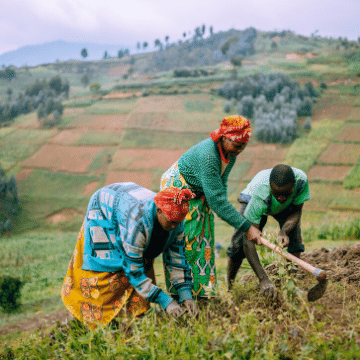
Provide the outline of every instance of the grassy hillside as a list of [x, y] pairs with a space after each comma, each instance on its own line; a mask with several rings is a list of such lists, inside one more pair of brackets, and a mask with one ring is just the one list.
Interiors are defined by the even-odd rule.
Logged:
[[[191, 78], [173, 78], [172, 71], [144, 74], [150, 54], [139, 54], [132, 65], [133, 71], [126, 79], [122, 76], [128, 73], [130, 59], [111, 59], [94, 62], [67, 62], [17, 70], [18, 77], [10, 83], [0, 79], [0, 96], [5, 99], [7, 88], [11, 85], [14, 96], [36, 79], [49, 78], [58, 74], [69, 80], [71, 85], [70, 98], [63, 102], [65, 108], [61, 123], [52, 129], [40, 129], [35, 112], [17, 117], [11, 126], [0, 128], [0, 163], [8, 175], [13, 174], [17, 177], [21, 207], [12, 232], [1, 237], [0, 274], [16, 274], [28, 280], [23, 289], [23, 304], [19, 312], [9, 315], [0, 313], [0, 329], [28, 318], [36, 319], [38, 311], [47, 312], [62, 309], [59, 291], [90, 196], [96, 189], [113, 182], [134, 181], [157, 192], [161, 175], [187, 149], [209, 136], [225, 116], [223, 99], [217, 96], [215, 89], [235, 73], [229, 61], [204, 68], [213, 70], [214, 75]], [[300, 119], [299, 128], [301, 136], [291, 144], [285, 145], [259, 143], [254, 137], [239, 158], [229, 178], [228, 196], [235, 207], [238, 194], [258, 171], [282, 162], [300, 168], [308, 174], [312, 199], [306, 203], [302, 221], [307, 249], [336, 246], [359, 238], [358, 214], [360, 206], [360, 123], [359, 78], [350, 74], [350, 66], [343, 55], [345, 50], [336, 48], [336, 42], [315, 38], [299, 39], [288, 33], [271, 49], [272, 38], [267, 33], [259, 33], [255, 43], [255, 51], [236, 72], [239, 77], [260, 72], [267, 73], [280, 71], [288, 74], [302, 84], [310, 80], [322, 95], [315, 104], [310, 133], [301, 129], [304, 119]], [[329, 348], [329, 356], [342, 351], [356, 358], [356, 354], [350, 350], [358, 341], [358, 314], [354, 309], [358, 298], [353, 289], [339, 283], [330, 285], [339, 307], [332, 312], [330, 321], [326, 314], [331, 303], [331, 297], [319, 305], [305, 305], [294, 302], [288, 289], [290, 278], [283, 278], [281, 290], [287, 296], [283, 306], [271, 307], [258, 297], [255, 283], [246, 287], [239, 286], [231, 296], [225, 290], [226, 255], [224, 250], [217, 261], [222, 300], [220, 305], [228, 311], [216, 316], [212, 307], [206, 308], [200, 322], [170, 323], [179, 327], [177, 335], [185, 345], [188, 338], [186, 324], [191, 324], [194, 330], [188, 350], [189, 354], [201, 358], [216, 354], [221, 358], [231, 358], [240, 344], [246, 358], [256, 358], [257, 354], [272, 354], [273, 359], [316, 358], [313, 354]], [[120, 337], [114, 336], [114, 328], [95, 334], [61, 327], [51, 334], [56, 351], [52, 349], [42, 335], [26, 335], [23, 344], [16, 333], [4, 333], [3, 340], [22, 350], [25, 358], [36, 358], [35, 347], [40, 344], [52, 354], [66, 350], [68, 358], [92, 354], [88, 344], [97, 344], [94, 357], [119, 358], [126, 353], [138, 358], [151, 358], [143, 334], [150, 334], [151, 342], [163, 344], [156, 350], [165, 357], [168, 342], [177, 356], [185, 358], [178, 345], [172, 343], [167, 321], [153, 309], [150, 318], [163, 330], [153, 328], [148, 319], [137, 325], [122, 324]], [[216, 217], [216, 241], [226, 247], [230, 242], [232, 228]], [[80, 77], [87, 68], [93, 68], [91, 80], [99, 82], [103, 91], [93, 93], [81, 86]], [[335, 345], [330, 346], [324, 329], [330, 329], [331, 318], [336, 324]], [[275, 259], [274, 254], [261, 249], [262, 262], [267, 265]], [[230, 314], [234, 299], [242, 304], [236, 309], [238, 314], [246, 314], [241, 319]], [[206, 334], [210, 321], [214, 330], [208, 338], [194, 334]], [[300, 346], [294, 331], [309, 343]], [[316, 52], [318, 57], [307, 59], [304, 54], [309, 51]], [[270, 221], [268, 233], [273, 236], [276, 223]], [[156, 273], [161, 273], [161, 262], [156, 261]], [[209, 348], [200, 354], [199, 343]], [[249, 272], [249, 265], [245, 264], [242, 274]], [[296, 57], [289, 60], [286, 56], [295, 52]], [[344, 322], [336, 313], [342, 311]], [[285, 332], [271, 332], [274, 327]], [[316, 319], [321, 315], [326, 320]]]

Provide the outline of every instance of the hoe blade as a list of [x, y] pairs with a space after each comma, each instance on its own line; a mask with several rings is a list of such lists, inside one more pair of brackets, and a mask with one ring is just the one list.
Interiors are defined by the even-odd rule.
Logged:
[[309, 302], [312, 302], [317, 300], [321, 298], [325, 292], [327, 287], [327, 279], [320, 281], [308, 291], [307, 297]]

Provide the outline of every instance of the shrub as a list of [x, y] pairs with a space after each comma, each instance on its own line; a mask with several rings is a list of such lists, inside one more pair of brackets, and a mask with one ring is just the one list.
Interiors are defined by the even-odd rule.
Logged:
[[19, 308], [20, 304], [20, 299], [21, 295], [20, 291], [25, 282], [16, 277], [6, 276], [8, 275], [2, 275], [0, 278], [0, 305], [2, 309], [6, 312], [11, 312]]
[[224, 103], [224, 105], [223, 109], [225, 113], [230, 113], [232, 105], [230, 101], [228, 101]]
[[89, 88], [91, 92], [96, 92], [100, 90], [101, 86], [99, 83], [95, 82], [91, 84], [90, 84]]

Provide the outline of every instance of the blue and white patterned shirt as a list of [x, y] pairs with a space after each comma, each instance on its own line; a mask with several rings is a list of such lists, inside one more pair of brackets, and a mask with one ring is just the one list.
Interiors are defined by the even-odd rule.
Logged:
[[[157, 286], [153, 284], [151, 279], [146, 276], [143, 261], [143, 254], [149, 244], [156, 217], [156, 206], [153, 200], [155, 193], [134, 183], [116, 183], [107, 186], [95, 192], [90, 200], [85, 218], [83, 270], [88, 270], [106, 272], [115, 272], [123, 269], [130, 283], [141, 296], [148, 301], [157, 303], [165, 309], [173, 299]], [[177, 228], [171, 231], [163, 249], [163, 260], [165, 269], [170, 275], [170, 289], [174, 287], [179, 295], [179, 302], [192, 298], [191, 291], [193, 284], [191, 269], [186, 259], [184, 249], [185, 243], [183, 222]]]

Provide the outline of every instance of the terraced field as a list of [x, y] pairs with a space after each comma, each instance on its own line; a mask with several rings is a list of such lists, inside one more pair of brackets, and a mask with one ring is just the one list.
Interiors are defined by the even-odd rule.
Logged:
[[[40, 130], [35, 113], [17, 118], [13, 127], [0, 129], [2, 164], [6, 171], [15, 172], [23, 198], [23, 211], [28, 225], [29, 218], [33, 227], [45, 226], [59, 226], [72, 218], [76, 229], [85, 210], [88, 199], [97, 188], [117, 181], [134, 181], [157, 192], [161, 174], [189, 148], [207, 137], [226, 115], [223, 110], [223, 100], [207, 91], [205, 93], [173, 95], [158, 95], [139, 97], [140, 93], [110, 93], [100, 101], [92, 98], [87, 107], [77, 98], [78, 106], [70, 100], [63, 116], [63, 121], [57, 129]], [[290, 146], [271, 144], [260, 144], [254, 138], [239, 157], [229, 179], [229, 198], [235, 205], [238, 194], [250, 179], [259, 171], [283, 162], [302, 169], [308, 173], [314, 198], [305, 206], [308, 211], [347, 210], [360, 210], [359, 178], [360, 134], [360, 112], [354, 96], [339, 96], [339, 89], [330, 87], [315, 105], [312, 121], [313, 128], [309, 134], [305, 133]], [[30, 204], [35, 202], [38, 206], [30, 208]], [[54, 216], [62, 211], [61, 216]]]

